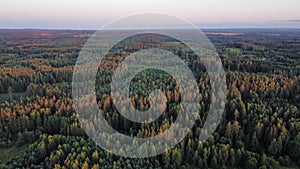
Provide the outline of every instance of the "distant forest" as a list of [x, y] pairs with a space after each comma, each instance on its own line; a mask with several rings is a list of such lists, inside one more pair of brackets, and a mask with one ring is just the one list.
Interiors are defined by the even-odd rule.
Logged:
[[[120, 157], [102, 149], [93, 142], [86, 134], [81, 125], [75, 112], [72, 97], [72, 81], [73, 69], [80, 50], [94, 31], [72, 30], [0, 30], [0, 168], [70, 168], [139, 169], [143, 168], [156, 169], [236, 168], [261, 169], [300, 168], [300, 29], [244, 29], [222, 30], [205, 30], [205, 33], [214, 45], [221, 59], [226, 72], [227, 98], [222, 120], [217, 129], [207, 141], [199, 142], [198, 138], [204, 123], [209, 107], [210, 100], [214, 98], [210, 91], [210, 80], [202, 63], [193, 61], [194, 53], [186, 49], [184, 44], [176, 42], [172, 39], [154, 35], [137, 36], [115, 46], [115, 50], [111, 50], [107, 55], [107, 59], [101, 64], [106, 67], [98, 71], [97, 79], [108, 82], [100, 87], [96, 85], [97, 102], [108, 122], [117, 130], [130, 136], [143, 137], [150, 137], [158, 134], [169, 128], [176, 118], [180, 101], [180, 94], [175, 80], [166, 74], [159, 75], [158, 71], [144, 71], [138, 74], [136, 78], [143, 79], [132, 82], [130, 89], [131, 103], [139, 110], [147, 110], [150, 105], [146, 95], [140, 95], [139, 93], [152, 90], [156, 88], [162, 88], [166, 90], [167, 108], [160, 118], [149, 124], [136, 124], [126, 119], [119, 114], [113, 104], [110, 94], [109, 79], [101, 79], [101, 74], [111, 75], [109, 68], [114, 68], [131, 53], [136, 51], [155, 47], [167, 49], [185, 60], [197, 78], [198, 86], [201, 92], [196, 96], [201, 98], [199, 116], [191, 131], [186, 138], [175, 147], [156, 157], [137, 159]], [[157, 79], [149, 86], [151, 79]], [[168, 84], [163, 87], [159, 84]]]

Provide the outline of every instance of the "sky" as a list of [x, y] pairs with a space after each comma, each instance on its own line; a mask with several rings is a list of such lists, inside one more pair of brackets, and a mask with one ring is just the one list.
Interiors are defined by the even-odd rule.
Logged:
[[60, 29], [99, 29], [104, 25], [112, 21], [122, 17], [134, 14], [148, 12], [155, 12], [169, 14], [183, 18], [202, 28], [300, 28], [300, 0], [5, 0], [0, 1], [0, 28], [37, 28]]

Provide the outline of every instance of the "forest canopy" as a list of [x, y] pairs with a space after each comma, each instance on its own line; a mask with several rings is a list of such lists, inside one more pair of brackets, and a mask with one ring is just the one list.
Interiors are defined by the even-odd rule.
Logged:
[[[17, 153], [7, 154], [5, 158], [0, 155], [0, 168], [129, 168], [240, 168], [254, 169], [277, 168], [299, 168], [300, 151], [300, 31], [276, 30], [271, 30], [267, 32], [258, 30], [249, 31], [245, 30], [224, 30], [217, 32], [207, 31], [206, 34], [215, 46], [219, 54], [226, 72], [227, 98], [222, 120], [217, 129], [207, 141], [199, 142], [198, 138], [204, 123], [210, 100], [214, 97], [210, 91], [210, 81], [205, 68], [201, 62], [194, 62], [188, 59], [193, 57], [193, 53], [185, 48], [184, 44], [164, 37], [156, 37], [138, 36], [131, 40], [115, 46], [102, 64], [105, 68], [98, 71], [97, 79], [109, 82], [101, 73], [111, 74], [110, 69], [115, 67], [132, 52], [153, 47], [166, 48], [187, 61], [189, 66], [197, 76], [197, 81], [200, 92], [197, 96], [200, 100], [199, 117], [187, 137], [175, 147], [156, 157], [140, 159], [133, 159], [117, 156], [100, 148], [87, 136], [80, 123], [74, 108], [72, 97], [72, 79], [73, 69], [80, 50], [94, 31], [52, 30], [0, 30], [0, 154], [12, 148], [25, 149]], [[109, 93], [110, 87], [106, 83], [96, 87], [98, 105], [106, 119], [113, 128], [129, 136], [150, 137], [161, 133], [170, 127], [178, 115], [178, 106], [180, 102], [180, 93], [175, 80], [167, 75], [155, 70], [140, 72], [130, 85], [131, 102], [137, 110], [146, 110], [151, 106], [147, 96], [139, 94], [158, 88], [164, 89], [168, 105], [160, 118], [150, 124], [139, 124], [131, 122], [123, 117], [116, 111]]]

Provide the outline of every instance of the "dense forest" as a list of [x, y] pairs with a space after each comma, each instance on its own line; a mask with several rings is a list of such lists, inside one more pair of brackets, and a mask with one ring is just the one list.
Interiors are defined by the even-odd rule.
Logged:
[[84, 44], [95, 31], [47, 30], [0, 30], [0, 168], [109, 168], [113, 169], [158, 168], [184, 168], [188, 169], [201, 168], [235, 168], [258, 169], [300, 168], [300, 30], [290, 29], [250, 29], [234, 30], [205, 30], [207, 37], [212, 41], [218, 52], [226, 72], [227, 98], [222, 119], [217, 129], [207, 141], [199, 142], [198, 138], [208, 110], [210, 100], [214, 98], [210, 92], [210, 80], [202, 63], [193, 61], [194, 54], [182, 44], [171, 38], [155, 35], [147, 35], [137, 36], [118, 44], [108, 53], [97, 74], [100, 83], [107, 82], [96, 87], [98, 105], [106, 119], [113, 128], [129, 136], [146, 137], [154, 136], [168, 129], [177, 117], [178, 106], [180, 102], [180, 93], [175, 80], [167, 74], [156, 70], [143, 71], [137, 75], [131, 84], [130, 89], [131, 102], [137, 110], [147, 110], [150, 106], [147, 96], [151, 90], [158, 88], [164, 89], [167, 100], [167, 107], [160, 118], [148, 124], [140, 124], [131, 122], [120, 115], [114, 106], [109, 91], [110, 79], [101, 74], [111, 75], [113, 70], [131, 53], [142, 49], [155, 48], [167, 49], [185, 60], [197, 78], [198, 87], [201, 91], [197, 97], [201, 98], [199, 116], [191, 131], [177, 146], [158, 156], [154, 157], [133, 159], [118, 156], [102, 149], [91, 140], [82, 128], [74, 108], [72, 97], [72, 82], [73, 68], [79, 53]]

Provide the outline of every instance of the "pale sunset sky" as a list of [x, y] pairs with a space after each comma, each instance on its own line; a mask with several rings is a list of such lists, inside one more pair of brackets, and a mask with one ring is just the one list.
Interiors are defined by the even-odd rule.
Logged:
[[133, 14], [147, 12], [156, 12], [174, 15], [185, 19], [202, 28], [300, 28], [300, 0], [79, 0], [8, 0], [0, 2], [0, 28], [38, 28], [61, 29], [98, 29], [105, 24], [121, 17]]

